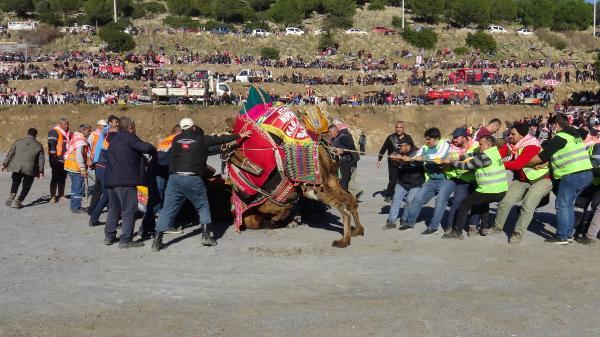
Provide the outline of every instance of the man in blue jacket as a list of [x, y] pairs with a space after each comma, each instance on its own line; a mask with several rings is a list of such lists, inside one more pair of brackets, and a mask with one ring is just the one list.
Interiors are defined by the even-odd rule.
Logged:
[[105, 229], [105, 244], [110, 245], [116, 242], [116, 228], [118, 220], [122, 218], [122, 229], [118, 248], [143, 247], [143, 242], [131, 242], [134, 229], [135, 215], [137, 211], [137, 193], [136, 186], [144, 184], [144, 168], [145, 160], [144, 153], [154, 157], [157, 149], [152, 145], [141, 140], [135, 133], [135, 122], [127, 117], [121, 117], [119, 123], [119, 131], [112, 136], [108, 153], [108, 159], [105, 178], [109, 194], [109, 200], [107, 222]]

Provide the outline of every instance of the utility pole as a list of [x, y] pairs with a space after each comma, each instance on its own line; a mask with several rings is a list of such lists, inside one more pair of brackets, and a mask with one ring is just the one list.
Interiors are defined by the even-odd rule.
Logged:
[[402, 29], [406, 28], [405, 27], [405, 0], [402, 0]]
[[596, 37], [596, 19], [597, 15], [596, 12], [597, 0], [594, 0], [593, 7], [593, 35], [595, 39]]
[[116, 24], [117, 20], [117, 0], [115, 0], [113, 1], [114, 9], [114, 21]]

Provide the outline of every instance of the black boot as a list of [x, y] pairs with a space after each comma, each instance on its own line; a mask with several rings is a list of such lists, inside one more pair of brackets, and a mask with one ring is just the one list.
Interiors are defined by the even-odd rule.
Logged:
[[151, 248], [153, 252], [157, 252], [163, 248], [163, 241], [162, 243], [163, 236], [163, 232], [157, 232], [155, 239], [153, 241], [152, 246]]
[[202, 224], [202, 236], [201, 241], [202, 245], [207, 246], [213, 246], [217, 245], [217, 241], [213, 239], [210, 234], [210, 225], [206, 224]]

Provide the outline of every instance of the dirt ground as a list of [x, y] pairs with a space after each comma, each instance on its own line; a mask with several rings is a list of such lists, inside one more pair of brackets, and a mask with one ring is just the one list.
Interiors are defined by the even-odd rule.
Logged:
[[[0, 336], [390, 336], [597, 336], [600, 329], [598, 284], [600, 277], [598, 248], [579, 245], [555, 246], [542, 242], [554, 229], [553, 207], [547, 206], [539, 210], [522, 243], [509, 246], [506, 235], [467, 238], [463, 241], [444, 241], [439, 236], [423, 237], [418, 233], [426, 227], [421, 221], [412, 232], [382, 231], [387, 207], [380, 196], [371, 196], [386, 184], [387, 171], [375, 169], [375, 157], [367, 156], [360, 161], [358, 179], [365, 192], [360, 212], [367, 236], [354, 239], [348, 249], [331, 248], [331, 241], [339, 237], [340, 227], [335, 212], [299, 228], [247, 231], [239, 234], [224, 226], [219, 227], [218, 247], [202, 248], [196, 227], [185, 228], [185, 234], [168, 236], [169, 247], [158, 253], [152, 253], [149, 246], [127, 250], [103, 246], [103, 228], [88, 228], [86, 216], [69, 214], [67, 202], [52, 206], [46, 202], [49, 177], [36, 181], [22, 211], [0, 206], [1, 229], [0, 242]], [[4, 201], [8, 193], [10, 177], [6, 172], [0, 174], [0, 200]], [[425, 218], [432, 212], [430, 204], [424, 211]]]
[[[41, 140], [45, 144], [47, 131], [55, 125], [59, 118], [64, 117], [70, 119], [72, 129], [83, 123], [94, 124], [99, 118], [106, 119], [110, 114], [133, 117], [137, 125], [137, 132], [143, 139], [155, 143], [161, 138], [168, 135], [172, 127], [185, 117], [191, 117], [208, 133], [219, 133], [226, 130], [225, 119], [236, 115], [241, 107], [233, 106], [202, 107], [198, 106], [130, 106], [122, 107], [95, 105], [65, 105], [61, 106], [0, 106], [0, 151], [6, 152], [14, 140], [25, 135], [29, 127], [37, 127]], [[484, 106], [448, 105], [444, 106], [367, 106], [355, 108], [346, 106], [338, 107], [327, 106], [326, 109], [332, 117], [340, 119], [349, 124], [357, 138], [363, 130], [368, 136], [367, 152], [377, 152], [387, 135], [393, 131], [393, 124], [398, 120], [405, 120], [407, 132], [411, 134], [417, 143], [422, 143], [425, 128], [436, 126], [440, 128], [444, 137], [450, 134], [454, 128], [466, 124], [483, 124], [492, 118], [513, 121], [528, 116], [548, 113], [549, 109], [542, 109], [538, 107], [505, 105], [501, 106]], [[307, 106], [292, 106], [293, 111], [301, 112], [310, 107]]]

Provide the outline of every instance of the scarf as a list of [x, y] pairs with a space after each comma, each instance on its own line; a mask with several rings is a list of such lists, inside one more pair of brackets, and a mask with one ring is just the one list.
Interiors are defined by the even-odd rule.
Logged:
[[454, 153], [458, 154], [459, 157], [466, 156], [467, 151], [473, 146], [475, 142], [473, 139], [469, 138], [469, 140], [466, 146], [462, 147], [457, 146], [450, 142], [450, 148], [449, 152], [454, 154]]
[[82, 133], [78, 132], [75, 132], [69, 141], [69, 143], [65, 157], [66, 158], [73, 152], [78, 148], [82, 146], [86, 146], [89, 147], [87, 140]]
[[512, 156], [513, 160], [517, 158], [520, 151], [524, 148], [528, 146], [535, 146], [539, 148], [540, 147], [540, 143], [538, 139], [528, 134], [528, 135], [525, 136], [519, 141], [516, 144], [512, 145], [508, 142], [507, 145], [512, 154]]

